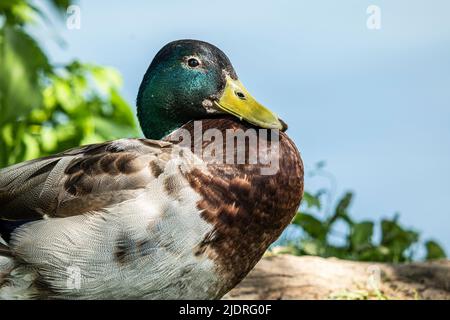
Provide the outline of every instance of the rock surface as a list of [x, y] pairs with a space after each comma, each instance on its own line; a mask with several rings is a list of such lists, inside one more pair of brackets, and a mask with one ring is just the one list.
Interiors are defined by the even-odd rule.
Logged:
[[443, 261], [403, 264], [393, 264], [373, 263], [349, 261], [332, 258], [327, 259], [308, 256], [275, 255], [264, 257], [246, 278], [223, 299], [446, 299], [450, 299], [450, 261]]

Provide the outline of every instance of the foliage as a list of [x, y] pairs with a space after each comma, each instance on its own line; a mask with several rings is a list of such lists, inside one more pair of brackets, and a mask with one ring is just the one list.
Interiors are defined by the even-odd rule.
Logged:
[[[42, 11], [23, 0], [0, 2], [0, 168], [8, 165], [38, 157], [59, 152], [71, 147], [122, 137], [134, 136], [138, 134], [133, 115], [129, 106], [120, 95], [121, 77], [115, 69], [74, 61], [61, 66], [53, 65], [37, 42], [29, 33], [27, 27], [36, 23], [37, 17], [43, 15]], [[70, 2], [65, 0], [52, 0], [51, 5], [62, 13]]]
[[[375, 228], [378, 224], [373, 221], [357, 221], [350, 215], [349, 208], [353, 200], [353, 193], [348, 192], [343, 195], [330, 213], [324, 212], [323, 207], [326, 196], [330, 194], [330, 190], [323, 189], [314, 194], [305, 192], [301, 209], [291, 223], [302, 230], [301, 235], [294, 240], [287, 241], [287, 245], [278, 251], [301, 255], [316, 255], [324, 257], [336, 257], [344, 259], [367, 261], [392, 262], [404, 262], [414, 260], [419, 240], [419, 232], [403, 227], [399, 222], [399, 216], [395, 215], [392, 219], [382, 219], [378, 225], [381, 231], [380, 241], [374, 241]], [[426, 255], [427, 260], [446, 258], [444, 250], [435, 242], [430, 240], [425, 243]], [[337, 245], [331, 239], [335, 232], [334, 228], [337, 223], [343, 223], [348, 231], [342, 236], [343, 244]], [[323, 165], [320, 165], [313, 175], [322, 170]]]

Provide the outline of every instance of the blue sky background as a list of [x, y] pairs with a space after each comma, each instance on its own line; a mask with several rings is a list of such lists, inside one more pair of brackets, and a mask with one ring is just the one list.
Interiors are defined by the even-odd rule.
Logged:
[[[81, 30], [66, 30], [65, 23], [54, 20], [53, 29], [45, 28], [39, 34], [54, 62], [63, 62], [73, 58], [115, 67], [124, 75], [123, 94], [133, 106], [141, 79], [152, 58], [165, 43], [182, 38], [200, 39], [215, 44], [229, 56], [241, 80], [257, 99], [277, 113], [290, 125], [289, 134], [299, 147], [306, 165], [311, 169], [317, 161], [326, 160], [327, 168], [337, 179], [337, 196], [348, 190], [355, 190], [356, 196], [351, 212], [357, 219], [391, 217], [396, 212], [400, 213], [400, 221], [421, 231], [424, 238], [436, 238], [450, 251], [450, 2], [446, 0], [427, 0], [264, 1], [78, 1], [81, 8]], [[372, 4], [381, 7], [381, 30], [370, 30], [366, 27], [367, 7]], [[306, 188], [311, 190], [326, 182], [315, 179], [306, 179]], [[54, 41], [62, 37], [68, 45], [63, 49]]]

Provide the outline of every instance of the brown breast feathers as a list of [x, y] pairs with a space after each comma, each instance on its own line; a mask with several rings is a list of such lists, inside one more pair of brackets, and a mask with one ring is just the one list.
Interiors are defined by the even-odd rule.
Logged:
[[[281, 132], [272, 139], [270, 130], [264, 131], [230, 118], [219, 118], [190, 122], [181, 128], [191, 135], [191, 150], [202, 157], [207, 164], [207, 170], [195, 169], [185, 174], [190, 184], [200, 195], [201, 199], [197, 204], [205, 220], [214, 225], [214, 230], [207, 235], [196, 251], [198, 255], [205, 253], [217, 263], [219, 273], [224, 280], [223, 287], [219, 289], [218, 298], [240, 282], [260, 259], [270, 244], [277, 239], [285, 227], [290, 223], [300, 203], [303, 193], [303, 164], [298, 150], [286, 134]], [[229, 138], [231, 134], [241, 134], [247, 132], [245, 140], [245, 150], [242, 154], [246, 163], [238, 163], [239, 138]], [[177, 142], [180, 135], [176, 132], [165, 138]], [[226, 148], [232, 148], [234, 160], [230, 162], [230, 151]], [[223, 150], [221, 155], [217, 145]], [[256, 155], [258, 163], [254, 163]], [[213, 142], [215, 147], [211, 148]], [[218, 129], [213, 131], [208, 129]]]

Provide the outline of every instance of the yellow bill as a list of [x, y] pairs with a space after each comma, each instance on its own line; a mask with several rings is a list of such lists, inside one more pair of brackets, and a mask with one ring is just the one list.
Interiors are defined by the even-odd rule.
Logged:
[[282, 130], [286, 129], [286, 125], [279, 120], [278, 116], [255, 100], [239, 80], [235, 80], [228, 76], [227, 77], [227, 82], [223, 93], [219, 100], [215, 102], [216, 106], [221, 110], [231, 114], [250, 123], [263, 128], [272, 129], [277, 129]]

